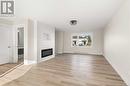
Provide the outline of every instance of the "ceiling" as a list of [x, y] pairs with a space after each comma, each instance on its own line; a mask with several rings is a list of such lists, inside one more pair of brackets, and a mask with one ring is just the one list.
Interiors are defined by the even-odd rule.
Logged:
[[[16, 13], [15, 11], [17, 17], [24, 17], [33, 18], [37, 19], [37, 20], [45, 23], [55, 27], [60, 30], [68, 30], [83, 31], [97, 29], [101, 29], [105, 27], [105, 26], [119, 7], [123, 0], [15, 0], [16, 9]], [[78, 21], [77, 24], [78, 25], [72, 26], [70, 25], [69, 21], [73, 19], [75, 19]]]

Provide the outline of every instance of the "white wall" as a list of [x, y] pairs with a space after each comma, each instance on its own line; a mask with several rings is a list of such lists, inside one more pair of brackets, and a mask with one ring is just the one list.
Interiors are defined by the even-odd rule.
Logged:
[[55, 51], [56, 49], [55, 53], [58, 54], [62, 54], [63, 52], [63, 46], [64, 48], [63, 44], [64, 45], [63, 41], [64, 42], [63, 36], [64, 38], [64, 32], [60, 31], [56, 31], [55, 34], [55, 49], [56, 47]]
[[[55, 28], [49, 26], [41, 22], [37, 22], [37, 52], [38, 62], [44, 61], [44, 60], [52, 58], [55, 56]], [[45, 49], [49, 49], [47, 48], [53, 48], [53, 55], [52, 56], [44, 57], [46, 58], [41, 58], [41, 50]], [[46, 40], [45, 34], [49, 35], [48, 36]]]
[[129, 86], [130, 86], [130, 8], [130, 4], [129, 0], [126, 0], [126, 1], [122, 7], [119, 11], [113, 18], [110, 23], [107, 27], [104, 32], [105, 32], [104, 39], [104, 55], [116, 70], [126, 82]]
[[25, 55], [24, 59], [25, 57], [24, 63], [26, 64], [30, 64], [37, 63], [37, 21], [33, 19], [27, 19], [26, 27], [24, 31], [24, 36], [25, 34], [24, 38], [25, 42], [24, 40], [24, 48], [25, 46], [24, 51], [24, 57]]
[[37, 56], [36, 58], [35, 54], [34, 50], [35, 52], [34, 47], [35, 46], [36, 46], [34, 43], [35, 40], [34, 37], [35, 23], [35, 21], [31, 19], [28, 19], [26, 22], [25, 28], [24, 31], [24, 36], [25, 34], [24, 39], [24, 60], [25, 58], [24, 63], [26, 64], [30, 64], [38, 62], [37, 61]]
[[[91, 31], [89, 32], [93, 34], [93, 40], [92, 47], [71, 47], [71, 34], [76, 33], [78, 32], [67, 32], [61, 33], [63, 32], [58, 32], [59, 37], [56, 36], [56, 38], [59, 43], [60, 44], [56, 44], [58, 47], [56, 51], [59, 53], [60, 51], [60, 54], [63, 49], [63, 53], [76, 53], [87, 54], [91, 54], [102, 55], [103, 53], [103, 30], [93, 30], [95, 31]], [[79, 33], [81, 33], [80, 31]]]
[[92, 38], [93, 43], [92, 41], [92, 47], [71, 47], [71, 34], [74, 34], [72, 33], [65, 32], [64, 35], [64, 53], [76, 53], [87, 54], [91, 54], [102, 55], [103, 51], [103, 31], [102, 30], [98, 30], [96, 31], [91, 31], [90, 33], [94, 34], [93, 35], [93, 40]]

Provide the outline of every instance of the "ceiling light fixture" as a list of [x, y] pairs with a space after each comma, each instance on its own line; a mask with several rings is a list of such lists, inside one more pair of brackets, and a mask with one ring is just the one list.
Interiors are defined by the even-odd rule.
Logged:
[[72, 25], [77, 25], [77, 20], [71, 20], [70, 23]]

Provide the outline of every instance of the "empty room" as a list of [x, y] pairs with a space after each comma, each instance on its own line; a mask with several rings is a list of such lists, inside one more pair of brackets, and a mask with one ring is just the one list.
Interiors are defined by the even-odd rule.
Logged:
[[0, 0], [0, 86], [130, 86], [130, 0]]

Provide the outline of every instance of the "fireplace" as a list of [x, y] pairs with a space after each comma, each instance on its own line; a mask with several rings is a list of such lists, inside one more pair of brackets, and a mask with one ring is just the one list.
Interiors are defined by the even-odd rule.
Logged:
[[41, 58], [47, 57], [48, 56], [53, 55], [53, 49], [51, 48], [49, 49], [45, 49], [41, 50]]

